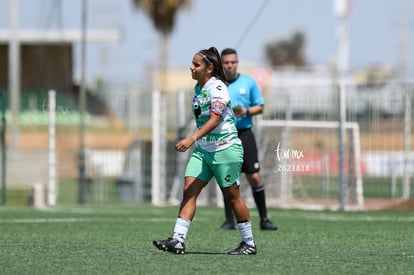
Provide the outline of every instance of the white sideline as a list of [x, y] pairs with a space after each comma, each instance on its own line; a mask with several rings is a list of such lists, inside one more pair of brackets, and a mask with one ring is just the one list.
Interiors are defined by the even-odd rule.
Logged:
[[[0, 224], [8, 224], [31, 223], [70, 223], [93, 222], [117, 222], [121, 221], [136, 222], [167, 222], [171, 223], [175, 221], [175, 218], [137, 218], [133, 217], [125, 218], [103, 218], [93, 217], [91, 218], [28, 218], [8, 219], [4, 219], [0, 220]], [[205, 220], [207, 219], [199, 218], [196, 220]]]
[[[0, 224], [12, 224], [35, 223], [70, 223], [93, 222], [113, 222], [126, 221], [134, 223], [135, 222], [173, 222], [174, 218], [141, 218], [137, 217], [121, 218], [106, 218], [92, 217], [90, 218], [29, 218], [7, 219], [0, 220]], [[302, 215], [295, 214], [295, 218], [301, 219], [325, 221], [342, 222], [362, 221], [371, 222], [382, 222], [386, 221], [397, 222], [414, 222], [414, 217], [373, 216], [367, 215], [350, 217], [341, 215], [319, 214], [306, 213]], [[279, 214], [272, 217], [276, 219], [279, 217], [287, 217], [291, 218], [291, 214]], [[208, 216], [203, 218], [196, 218], [198, 220], [209, 221]]]

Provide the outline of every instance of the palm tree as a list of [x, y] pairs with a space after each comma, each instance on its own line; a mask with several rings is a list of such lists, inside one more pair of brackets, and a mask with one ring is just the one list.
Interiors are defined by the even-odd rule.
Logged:
[[176, 15], [179, 10], [190, 6], [192, 0], [133, 0], [134, 5], [137, 9], [142, 8], [146, 14], [150, 17], [154, 26], [161, 34], [160, 64], [161, 74], [162, 78], [161, 83], [161, 91], [165, 91], [167, 86], [166, 79], [166, 73], [168, 65], [168, 48], [169, 38], [174, 28]]
[[282, 40], [278, 40], [268, 43], [265, 48], [266, 56], [269, 61], [271, 66], [275, 67], [282, 66], [289, 66], [300, 67], [306, 65], [306, 59], [304, 55], [304, 50], [306, 42], [306, 38], [304, 32], [298, 31], [293, 33], [290, 39]]

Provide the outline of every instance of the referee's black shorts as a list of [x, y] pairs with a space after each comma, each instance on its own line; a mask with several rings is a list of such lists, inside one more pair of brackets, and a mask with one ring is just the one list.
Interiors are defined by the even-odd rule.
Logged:
[[250, 128], [248, 129], [239, 129], [238, 131], [238, 135], [242, 142], [242, 145], [244, 150], [242, 170], [240, 171], [248, 174], [252, 174], [259, 171], [260, 170], [260, 166], [258, 158], [258, 153], [256, 141], [254, 133], [252, 132]]

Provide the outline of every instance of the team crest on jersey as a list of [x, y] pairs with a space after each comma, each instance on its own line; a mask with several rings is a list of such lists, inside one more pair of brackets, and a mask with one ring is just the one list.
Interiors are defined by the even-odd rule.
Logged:
[[207, 92], [202, 92], [204, 93], [200, 96], [196, 96], [198, 97], [199, 104], [202, 105], [206, 104], [210, 100], [209, 96]]
[[223, 102], [219, 101], [212, 101], [211, 107], [212, 105], [212, 111], [216, 113], [222, 114], [225, 108], [225, 104]]
[[246, 94], [246, 89], [244, 88], [240, 88], [239, 90], [240, 94]]

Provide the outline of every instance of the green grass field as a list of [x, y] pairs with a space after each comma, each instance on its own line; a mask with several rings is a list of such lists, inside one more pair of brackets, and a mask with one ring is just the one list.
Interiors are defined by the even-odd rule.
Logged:
[[297, 210], [269, 209], [269, 215], [279, 226], [279, 231], [263, 232], [259, 230], [256, 209], [251, 209], [252, 221], [255, 240], [258, 246], [258, 256], [227, 256], [226, 251], [234, 248], [240, 241], [238, 231], [220, 231], [216, 230], [223, 220], [223, 209], [211, 207], [199, 207], [187, 239], [186, 255], [175, 255], [157, 250], [152, 244], [153, 239], [165, 238], [171, 235], [178, 207], [155, 207], [147, 205], [127, 206], [117, 206], [58, 208], [39, 210], [28, 208], [16, 208], [6, 207], [0, 208], [0, 274], [7, 274], [270, 274], [410, 274], [414, 269], [414, 213], [385, 211], [375, 212], [322, 212]]

